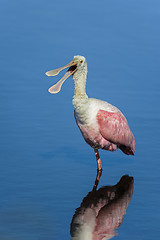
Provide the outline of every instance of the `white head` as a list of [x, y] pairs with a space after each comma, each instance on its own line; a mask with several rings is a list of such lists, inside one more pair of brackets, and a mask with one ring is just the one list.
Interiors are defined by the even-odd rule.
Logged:
[[78, 55], [76, 56], [74, 56], [73, 60], [63, 67], [46, 72], [46, 75], [49, 76], [55, 76], [59, 74], [59, 72], [63, 70], [64, 69], [69, 67], [69, 68], [66, 73], [56, 84], [51, 87], [50, 87], [48, 91], [51, 93], [58, 93], [61, 89], [61, 87], [64, 82], [68, 77], [72, 75], [74, 79], [74, 80], [80, 76], [83, 75], [86, 77], [87, 73], [87, 63], [85, 57]]
[[87, 64], [86, 60], [84, 56], [76, 55], [75, 57], [74, 55], [73, 61], [77, 62], [77, 70], [78, 70], [86, 66]]

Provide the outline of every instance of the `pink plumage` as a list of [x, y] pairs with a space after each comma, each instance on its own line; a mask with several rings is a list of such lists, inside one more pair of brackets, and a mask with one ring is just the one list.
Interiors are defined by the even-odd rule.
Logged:
[[97, 114], [97, 119], [99, 127], [99, 130], [103, 138], [114, 144], [116, 144], [118, 148], [120, 148], [125, 154], [130, 155], [134, 155], [135, 147], [135, 140], [133, 135], [129, 127], [126, 119], [123, 114], [119, 111], [115, 113], [116, 112], [110, 112], [102, 110], [99, 110]]

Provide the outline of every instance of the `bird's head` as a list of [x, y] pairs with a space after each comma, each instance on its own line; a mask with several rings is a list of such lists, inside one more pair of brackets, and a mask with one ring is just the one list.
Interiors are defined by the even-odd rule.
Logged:
[[84, 68], [87, 63], [85, 57], [79, 55], [75, 55], [77, 56], [74, 56], [73, 61], [77, 62], [77, 70], [81, 70], [79, 69]]
[[65, 80], [70, 76], [76, 74], [80, 74], [84, 72], [86, 73], [87, 71], [87, 63], [85, 57], [79, 55], [75, 55], [77, 56], [74, 56], [73, 60], [66, 65], [57, 69], [52, 70], [47, 72], [46, 73], [47, 76], [55, 76], [59, 74], [63, 69], [69, 68], [64, 76], [54, 85], [48, 89], [49, 92], [53, 94], [58, 93], [61, 89], [61, 87]]

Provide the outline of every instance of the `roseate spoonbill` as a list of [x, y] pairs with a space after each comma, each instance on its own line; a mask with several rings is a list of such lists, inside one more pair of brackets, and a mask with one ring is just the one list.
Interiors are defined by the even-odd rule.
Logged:
[[128, 206], [131, 200], [133, 192], [133, 187], [134, 181], [133, 177], [129, 177], [128, 175], [124, 175], [116, 185], [110, 186], [105, 186], [97, 190], [95, 189], [88, 193], [88, 194], [83, 200], [79, 208], [77, 208], [71, 222], [70, 228], [71, 240], [105, 240], [110, 239], [116, 235], [118, 235], [115, 230], [120, 227], [122, 222]]
[[119, 109], [112, 105], [104, 101], [99, 100], [94, 98], [88, 98], [86, 91], [87, 64], [85, 57], [77, 55], [73, 59], [72, 61], [63, 67], [53, 70], [46, 72], [46, 76], [55, 76], [59, 74], [59, 72], [66, 68], [69, 68], [65, 75], [54, 85], [50, 87], [48, 91], [53, 94], [58, 93], [60, 90], [62, 85], [67, 78], [72, 75], [74, 80], [75, 88], [73, 100], [73, 104], [75, 109], [74, 114], [76, 122], [85, 140], [94, 150], [97, 162], [98, 170], [102, 170], [102, 164], [99, 155], [98, 149], [103, 149], [111, 151], [117, 150], [118, 148], [122, 150], [122, 152], [128, 155], [134, 155], [135, 147], [135, 140], [133, 135], [129, 127], [126, 119]]

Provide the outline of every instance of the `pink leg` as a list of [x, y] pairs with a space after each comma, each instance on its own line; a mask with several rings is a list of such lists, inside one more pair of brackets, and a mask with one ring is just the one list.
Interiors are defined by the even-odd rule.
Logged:
[[98, 149], [94, 149], [97, 162], [97, 167], [98, 171], [102, 171], [102, 165], [99, 154]]

